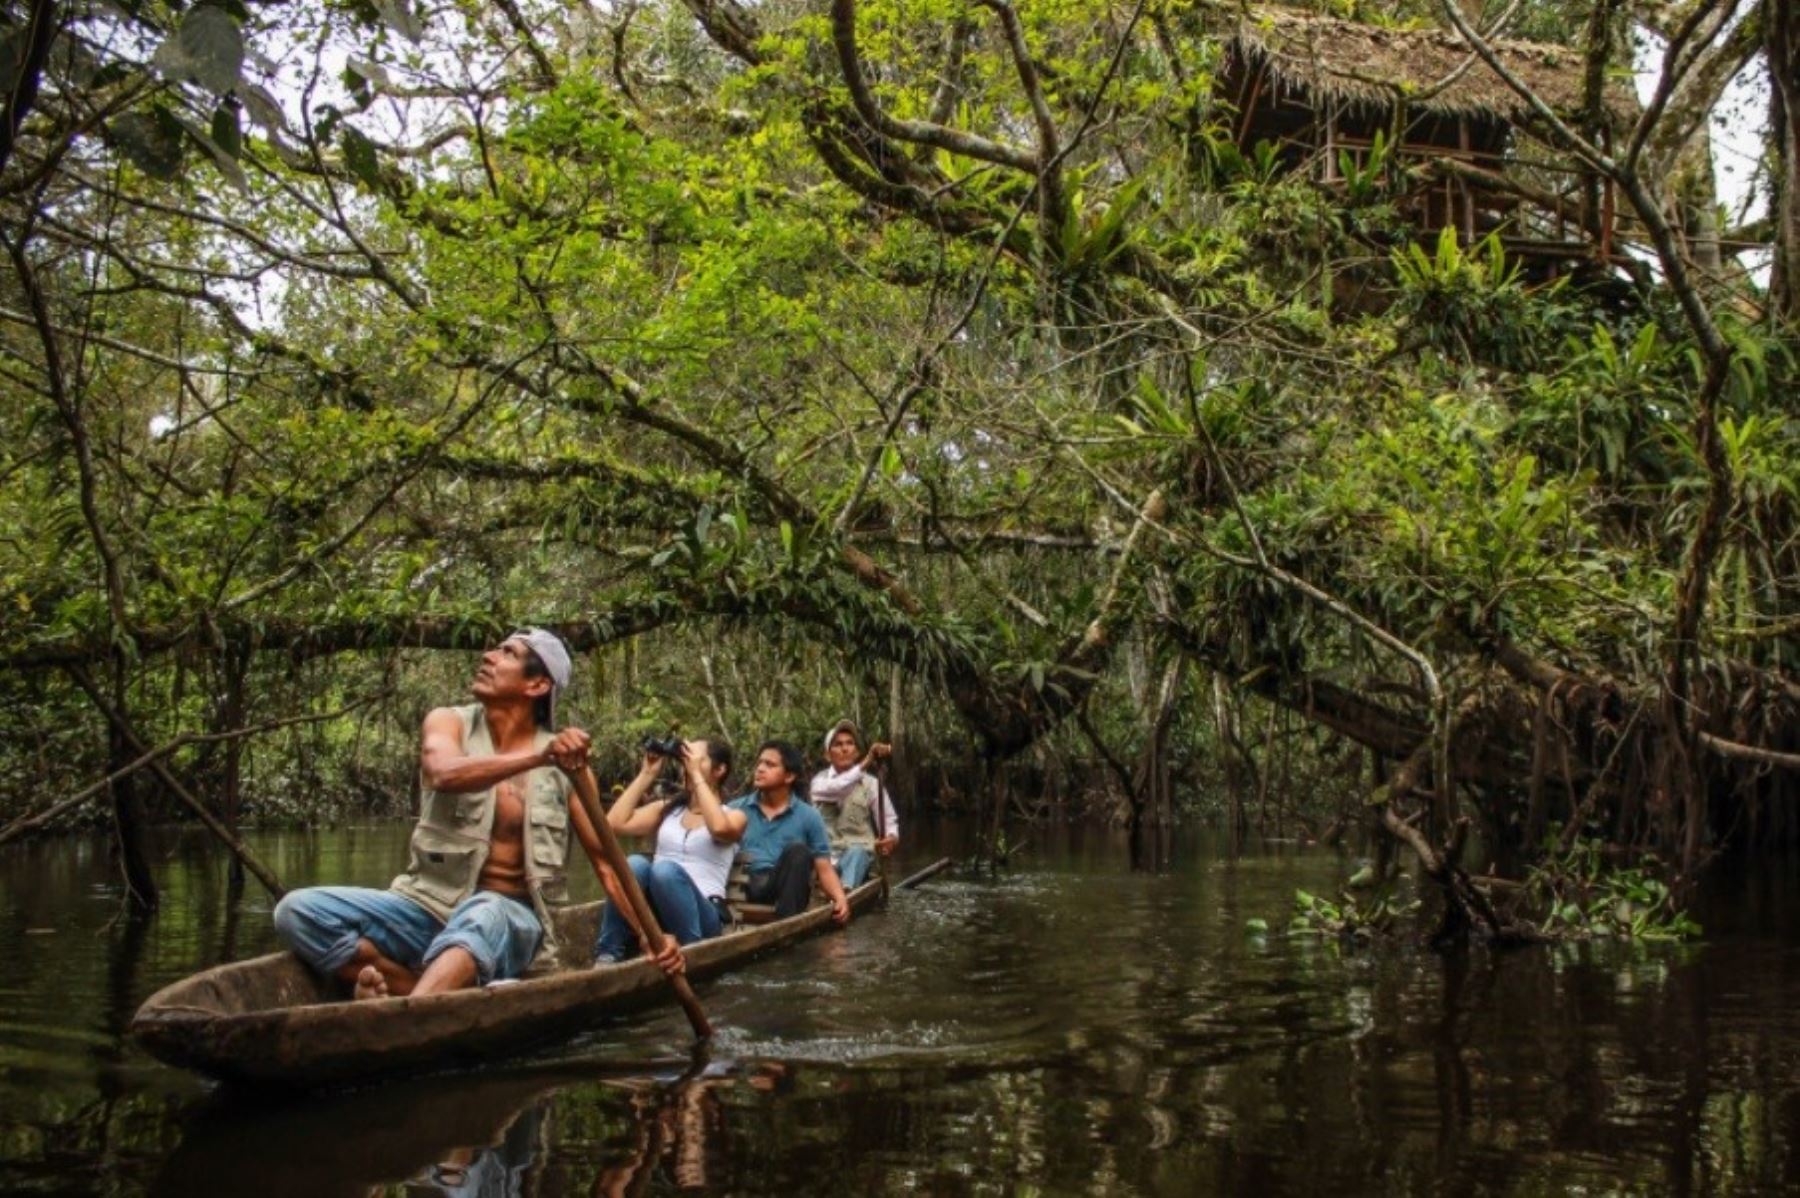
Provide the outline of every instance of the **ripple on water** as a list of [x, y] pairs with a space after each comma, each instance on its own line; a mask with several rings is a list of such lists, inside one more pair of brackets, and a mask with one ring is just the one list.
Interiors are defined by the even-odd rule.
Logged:
[[[495, 1107], [476, 1139], [492, 1148], [510, 1118], [529, 1125], [519, 1165], [543, 1194], [598, 1190], [597, 1174], [646, 1159], [636, 1189], [670, 1193], [695, 1163], [713, 1170], [698, 1188], [723, 1193], [1560, 1193], [1577, 1184], [1598, 1192], [1795, 1192], [1800, 1175], [1800, 952], [1767, 936], [1680, 955], [1607, 947], [1447, 962], [1409, 949], [1342, 953], [1332, 944], [1245, 935], [1247, 918], [1284, 924], [1295, 887], [1332, 894], [1346, 864], [1332, 855], [1295, 853], [1231, 862], [1196, 854], [1165, 875], [1134, 874], [1091, 843], [1048, 852], [1003, 879], [940, 878], [852, 925], [699, 987], [719, 1032], [704, 1070], [689, 1065], [690, 1034], [673, 1008], [614, 1019], [517, 1063], [556, 1077], [539, 1123], [497, 1092], [499, 1070], [471, 1070], [415, 1093], [449, 1091], [449, 1108]], [[121, 1044], [121, 1027], [144, 995], [176, 976], [268, 946], [268, 907], [253, 894], [230, 915], [219, 862], [201, 853], [170, 859], [172, 905], [148, 924], [118, 922], [117, 888], [99, 853], [84, 867], [0, 873], [0, 1187], [142, 1193], [172, 1150], [197, 1139], [196, 1086]], [[394, 1183], [450, 1146], [430, 1138], [444, 1120], [390, 1108], [343, 1123], [322, 1154], [311, 1102], [222, 1136], [318, 1163], [352, 1134], [411, 1152], [403, 1169], [384, 1158], [355, 1193]], [[404, 828], [259, 841], [284, 878], [383, 884], [404, 851]], [[1713, 1181], [1679, 1170], [1707, 1153]], [[161, 1179], [176, 1193], [203, 1173]]]

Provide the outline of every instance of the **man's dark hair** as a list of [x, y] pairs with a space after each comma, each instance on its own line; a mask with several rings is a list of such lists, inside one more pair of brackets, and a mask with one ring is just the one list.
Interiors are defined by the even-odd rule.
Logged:
[[[552, 707], [554, 691], [554, 681], [551, 691], [534, 699], [532, 709], [535, 722], [538, 726], [551, 731]], [[549, 679], [549, 672], [543, 661], [529, 645], [524, 645], [523, 675], [528, 679], [541, 678]]]
[[784, 769], [791, 773], [794, 778], [791, 789], [794, 796], [802, 799], [806, 798], [804, 783], [804, 759], [799, 749], [789, 742], [776, 739], [765, 740], [758, 748], [757, 756], [770, 749], [777, 751]]

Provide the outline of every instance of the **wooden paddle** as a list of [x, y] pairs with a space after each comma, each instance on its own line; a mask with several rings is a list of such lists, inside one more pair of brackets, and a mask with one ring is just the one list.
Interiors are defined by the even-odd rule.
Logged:
[[952, 857], [943, 857], [930, 865], [907, 877], [894, 885], [893, 890], [907, 890], [915, 887], [939, 873], [949, 868], [952, 864]]
[[[597, 785], [591, 770], [585, 767], [574, 775], [575, 792], [598, 840], [598, 856], [590, 848], [589, 853], [598, 877], [603, 862], [615, 876], [631, 907], [648, 951], [651, 946], [661, 947], [664, 935], [650, 905], [638, 884], [615, 834], [600, 806]], [[678, 975], [668, 979], [697, 1037], [703, 1040], [712, 1037], [711, 1025], [686, 977]]]
[[[873, 813], [878, 843], [886, 838], [884, 813], [886, 790], [886, 758], [877, 761], [874, 767], [874, 773], [877, 786]], [[882, 884], [884, 895], [889, 891], [889, 885], [886, 867], [886, 855], [877, 847], [874, 854], [876, 870]]]

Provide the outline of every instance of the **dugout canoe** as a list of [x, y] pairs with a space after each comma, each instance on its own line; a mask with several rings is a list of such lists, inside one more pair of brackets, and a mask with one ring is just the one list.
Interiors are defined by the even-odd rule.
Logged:
[[[574, 1034], [606, 1016], [674, 1003], [665, 979], [652, 962], [642, 959], [596, 968], [580, 965], [520, 981], [435, 995], [351, 1002], [286, 951], [205, 970], [158, 991], [144, 1003], [130, 1023], [132, 1036], [158, 1060], [228, 1082], [263, 1087], [315, 1088], [431, 1070], [453, 1069], [489, 1061], [529, 1044]], [[789, 919], [740, 927], [686, 948], [688, 977], [699, 982], [836, 926], [828, 904], [818, 904]], [[556, 914], [560, 941], [573, 957], [591, 952], [602, 902], [566, 908]], [[883, 897], [880, 881], [869, 881], [849, 894], [853, 911], [865, 911]]]

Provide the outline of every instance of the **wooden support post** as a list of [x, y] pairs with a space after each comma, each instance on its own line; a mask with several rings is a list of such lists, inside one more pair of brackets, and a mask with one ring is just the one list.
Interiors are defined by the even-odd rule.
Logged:
[[[1465, 245], [1473, 245], [1475, 238], [1475, 226], [1473, 193], [1467, 180], [1459, 179], [1458, 185], [1462, 198], [1462, 222]], [[1459, 148], [1466, 157], [1472, 149], [1470, 133], [1466, 117], [1458, 116]]]
[[1600, 247], [1600, 257], [1602, 261], [1610, 261], [1612, 254], [1611, 248], [1616, 214], [1616, 194], [1614, 182], [1609, 178], [1604, 181], [1602, 196], [1602, 209]]
[[[1601, 197], [1600, 258], [1602, 262], [1610, 262], [1612, 255], [1611, 249], [1616, 213], [1616, 192], [1613, 180], [1609, 177], [1604, 180]], [[1612, 138], [1609, 130], [1604, 133], [1604, 147], [1609, 155], [1612, 153]]]
[[1241, 111], [1236, 143], [1240, 149], [1246, 148], [1245, 144], [1255, 107], [1259, 100], [1267, 68], [1262, 64], [1257, 65], [1247, 103]]
[[1326, 101], [1324, 137], [1324, 165], [1323, 178], [1326, 183], [1335, 182], [1338, 177], [1336, 159], [1336, 107], [1334, 102]]

